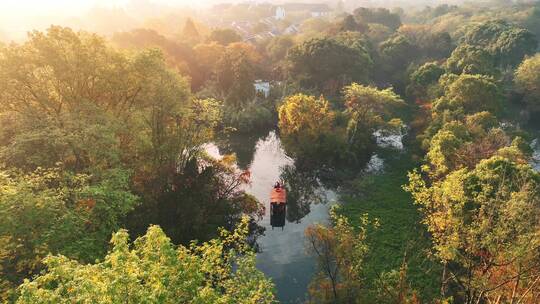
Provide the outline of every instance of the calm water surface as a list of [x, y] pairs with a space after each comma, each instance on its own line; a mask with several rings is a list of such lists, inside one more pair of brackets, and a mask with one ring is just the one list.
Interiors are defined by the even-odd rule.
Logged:
[[[304, 231], [308, 225], [315, 223], [328, 223], [328, 209], [331, 203], [310, 205], [310, 212], [299, 221], [287, 222], [283, 230], [279, 228], [272, 229], [270, 225], [269, 208], [269, 195], [273, 185], [280, 177], [284, 166], [292, 165], [294, 161], [286, 155], [275, 132], [271, 131], [269, 134], [256, 142], [252, 160], [248, 167], [251, 172], [251, 184], [246, 188], [247, 192], [255, 196], [266, 208], [266, 213], [259, 225], [266, 228], [264, 235], [257, 240], [261, 251], [257, 256], [257, 267], [274, 281], [277, 291], [277, 296], [281, 303], [301, 303], [305, 300], [308, 286], [316, 270], [316, 262], [313, 256], [306, 252]], [[335, 201], [335, 193], [320, 188], [318, 192], [322, 195], [325, 201], [331, 202]], [[216, 157], [220, 157], [220, 152], [217, 146], [209, 144], [207, 150], [209, 154]]]

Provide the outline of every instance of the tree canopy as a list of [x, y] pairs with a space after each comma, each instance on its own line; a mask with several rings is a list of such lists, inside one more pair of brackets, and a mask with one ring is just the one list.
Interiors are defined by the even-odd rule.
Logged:
[[0, 225], [0, 276], [1, 296], [6, 300], [6, 288], [14, 287], [30, 274], [39, 272], [43, 266], [41, 260], [49, 253], [62, 254], [87, 263], [101, 257], [106, 247], [107, 241], [112, 231], [119, 229], [121, 221], [126, 214], [131, 211], [138, 202], [138, 198], [129, 191], [129, 173], [121, 170], [102, 172], [100, 177], [80, 174], [71, 174], [60, 169], [40, 169], [28, 174], [21, 174], [14, 171], [1, 171], [0, 176], [0, 215], [3, 219]]
[[539, 241], [537, 215], [540, 196], [539, 188], [540, 176], [527, 165], [517, 163], [503, 157], [497, 156], [482, 161], [473, 169], [463, 169], [452, 172], [445, 179], [428, 186], [418, 173], [412, 173], [410, 177], [411, 183], [409, 189], [425, 216], [424, 221], [432, 234], [437, 254], [447, 265], [462, 291], [467, 303], [483, 298], [492, 299], [503, 299], [509, 303], [517, 297], [531, 302], [536, 293], [529, 289], [538, 277], [538, 262], [539, 256], [536, 249]]
[[519, 66], [515, 73], [515, 81], [517, 85], [518, 90], [524, 94], [526, 102], [528, 103], [533, 110], [540, 110], [540, 53], [530, 58], [525, 59]]
[[503, 104], [503, 97], [499, 88], [491, 77], [480, 75], [473, 75], [463, 74], [446, 84], [444, 91], [444, 95], [435, 103], [434, 108], [436, 111], [441, 112], [447, 109], [453, 111], [461, 109], [467, 113], [471, 114], [476, 112], [487, 111], [496, 114], [502, 110]]
[[121, 230], [113, 235], [111, 242], [112, 247], [103, 261], [92, 264], [83, 264], [62, 256], [51, 256], [45, 259], [46, 271], [32, 280], [27, 280], [20, 287], [21, 296], [16, 303], [73, 303], [73, 301], [86, 301], [104, 303], [132, 302], [159, 303], [185, 302], [202, 303], [274, 303], [273, 284], [255, 266], [255, 255], [244, 241], [248, 233], [248, 220], [244, 219], [239, 227], [231, 233], [222, 230], [220, 238], [201, 244], [194, 243], [188, 247], [180, 246], [176, 248], [158, 226], [150, 226], [146, 234], [130, 244], [127, 231]]
[[332, 38], [318, 38], [309, 40], [290, 49], [287, 57], [289, 64], [288, 71], [289, 77], [303, 88], [308, 89], [313, 89], [330, 94], [335, 94], [344, 85], [354, 82], [367, 82], [369, 77], [372, 66], [372, 62], [369, 54], [356, 48], [344, 44]]
[[449, 72], [456, 74], [474, 74], [493, 75], [495, 72], [495, 64], [492, 56], [488, 51], [481, 47], [474, 46], [463, 44], [456, 48], [446, 62], [446, 66]]
[[378, 8], [374, 9], [361, 7], [354, 10], [354, 15], [357, 20], [365, 24], [370, 23], [376, 23], [384, 25], [393, 30], [397, 29], [401, 24], [401, 20], [399, 14], [391, 13], [388, 9], [382, 8]]
[[222, 45], [226, 46], [231, 43], [238, 42], [242, 41], [242, 37], [235, 31], [231, 29], [214, 29], [210, 34], [208, 38], [209, 43], [210, 42], [216, 42]]
[[462, 43], [480, 47], [488, 51], [494, 58], [498, 64], [515, 66], [521, 62], [525, 55], [533, 54], [536, 51], [538, 42], [534, 34], [525, 29], [512, 25], [505, 21], [501, 20], [494, 20], [482, 23], [470, 29], [462, 39]]

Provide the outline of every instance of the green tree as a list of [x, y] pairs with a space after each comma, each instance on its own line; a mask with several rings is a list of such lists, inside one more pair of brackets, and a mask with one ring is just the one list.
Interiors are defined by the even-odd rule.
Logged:
[[401, 35], [405, 36], [411, 43], [417, 47], [420, 53], [420, 56], [431, 60], [447, 58], [453, 49], [454, 48], [451, 36], [447, 32], [441, 31], [434, 31], [430, 25], [419, 25], [405, 24], [400, 27], [397, 32]]
[[[350, 143], [356, 143], [357, 140], [366, 136], [370, 137], [375, 130], [381, 128], [385, 129], [399, 127], [401, 126], [401, 122], [397, 117], [398, 111], [405, 106], [404, 101], [390, 89], [380, 90], [376, 88], [353, 83], [343, 89], [346, 111], [349, 115], [348, 132], [348, 138]], [[364, 135], [359, 135], [364, 132]]]
[[386, 26], [376, 23], [370, 23], [372, 24], [368, 24], [368, 29], [366, 35], [369, 39], [371, 41], [376, 45], [377, 45], [384, 41], [388, 39], [392, 36], [392, 30]]
[[300, 31], [305, 34], [309, 37], [313, 37], [313, 35], [317, 35], [324, 31], [328, 30], [329, 27], [331, 27], [331, 23], [327, 20], [323, 18], [309, 18], [301, 23], [300, 26]]
[[188, 74], [193, 78], [199, 75], [194, 74], [196, 66], [194, 55], [192, 50], [188, 45], [170, 40], [165, 37], [154, 30], [150, 29], [135, 29], [128, 32], [120, 32], [113, 34], [112, 39], [111, 37], [112, 42], [122, 48], [129, 49], [142, 50], [146, 48], [160, 48], [164, 53], [168, 64], [178, 69], [183, 74]]
[[328, 101], [321, 96], [318, 100], [316, 97], [300, 94], [290, 96], [286, 97], [283, 103], [279, 108], [278, 112], [279, 116], [279, 128], [284, 147], [288, 154], [297, 158], [296, 165], [302, 169], [306, 168], [311, 169], [324, 166], [329, 167], [335, 164], [335, 160], [339, 155], [347, 150], [346, 138], [343, 130], [339, 130], [335, 129], [335, 118], [336, 114], [331, 110]]
[[297, 94], [292, 96], [287, 97], [284, 102], [279, 108], [279, 127], [282, 134], [287, 137], [293, 137], [295, 142], [300, 142], [305, 141], [310, 142], [315, 141], [321, 136], [330, 132], [334, 123], [335, 115], [330, 109], [328, 102], [322, 98], [318, 99], [314, 97], [301, 94]]
[[156, 203], [141, 205], [131, 215], [129, 223], [130, 229], [136, 235], [143, 235], [149, 223], [158, 224], [172, 240], [176, 244], [188, 244], [193, 240], [205, 241], [216, 236], [218, 227], [233, 229], [240, 220], [241, 215], [249, 216], [253, 221], [260, 219], [264, 212], [264, 207], [252, 196], [247, 194], [242, 188], [250, 183], [249, 172], [240, 170], [235, 167], [236, 160], [234, 156], [227, 155], [218, 161], [208, 157], [202, 158], [194, 158], [188, 161], [182, 173], [174, 172], [168, 174], [170, 181], [161, 188], [153, 191], [157, 192]]
[[496, 72], [494, 60], [488, 51], [480, 47], [463, 44], [456, 48], [446, 62], [446, 67], [449, 72], [456, 74], [463, 74], [461, 73], [470, 74], [495, 75]]
[[186, 80], [168, 68], [161, 53], [157, 50], [149, 50], [130, 56], [109, 47], [102, 38], [85, 32], [75, 33], [70, 28], [52, 27], [46, 33], [32, 32], [26, 44], [9, 46], [1, 50], [0, 69], [2, 108], [0, 118], [6, 123], [13, 123], [10, 127], [1, 131], [0, 156], [5, 163], [27, 170], [32, 170], [37, 167], [53, 167], [59, 161], [65, 168], [79, 172], [93, 172], [103, 168], [125, 166], [135, 171], [135, 175], [159, 175], [158, 170], [181, 164], [198, 152], [197, 148], [211, 136], [216, 120], [200, 121], [196, 113], [200, 108], [201, 102], [192, 99]]
[[444, 87], [444, 96], [435, 102], [433, 111], [441, 113], [445, 110], [458, 111], [461, 109], [467, 114], [472, 114], [477, 112], [488, 111], [496, 115], [500, 113], [503, 107], [503, 97], [500, 89], [491, 77], [480, 75], [473, 75], [463, 74], [450, 80]]
[[215, 75], [217, 64], [222, 57], [225, 52], [225, 47], [217, 42], [207, 43], [197, 44], [193, 49], [194, 55], [199, 67], [202, 80], [205, 83], [212, 79]]
[[515, 80], [517, 87], [520, 92], [524, 94], [525, 100], [528, 104], [532, 110], [540, 110], [540, 54], [538, 54], [533, 57], [525, 59], [519, 66], [515, 73]]
[[428, 62], [419, 67], [410, 75], [409, 80], [409, 84], [407, 87], [407, 94], [416, 98], [423, 100], [425, 100], [433, 96], [438, 87], [438, 82], [440, 78], [445, 72], [443, 68], [435, 62]]
[[503, 148], [516, 148], [518, 153], [512, 153], [517, 157], [515, 160], [525, 161], [526, 157], [519, 151], [519, 147], [514, 145], [508, 135], [497, 125], [497, 121], [493, 115], [488, 112], [479, 112], [474, 114], [466, 116], [464, 122], [454, 121], [445, 124], [433, 137], [430, 142], [427, 158], [432, 169], [431, 173], [435, 176], [448, 173], [461, 168], [474, 168], [481, 160], [489, 158], [499, 153]]
[[91, 264], [82, 264], [62, 256], [50, 256], [45, 259], [46, 271], [31, 281], [27, 280], [19, 287], [20, 296], [16, 303], [70, 303], [83, 301], [106, 303], [132, 302], [137, 303], [247, 303], [274, 303], [273, 285], [255, 266], [255, 255], [245, 242], [248, 232], [248, 221], [244, 220], [233, 233], [222, 231], [221, 237], [199, 245], [194, 243], [188, 247], [175, 247], [158, 226], [151, 226], [143, 237], [138, 238], [133, 244], [129, 244], [127, 231], [121, 230], [112, 236], [111, 240], [112, 248], [102, 262]]
[[538, 42], [532, 33], [525, 29], [512, 25], [505, 21], [501, 20], [492, 20], [480, 24], [470, 29], [462, 39], [462, 43], [464, 43], [486, 49], [494, 58], [499, 65], [504, 66], [514, 66], [518, 64], [523, 60], [524, 56], [534, 54], [537, 48]]
[[522, 24], [524, 28], [526, 28], [534, 34], [537, 39], [540, 37], [540, 4], [539, 6], [538, 3], [528, 12], [528, 15], [526, 19], [522, 21]]
[[231, 29], [214, 29], [210, 34], [208, 38], [208, 42], [216, 42], [222, 45], [226, 46], [230, 44], [231, 43], [238, 42], [242, 41], [242, 37], [235, 31]]
[[354, 10], [354, 16], [358, 21], [366, 24], [371, 23], [376, 23], [381, 24], [389, 28], [394, 31], [401, 26], [401, 20], [399, 15], [391, 12], [385, 8], [378, 8], [374, 9], [361, 7]]
[[348, 46], [357, 50], [361, 53], [367, 55], [372, 59], [376, 54], [376, 50], [368, 39], [361, 33], [354, 31], [344, 31], [335, 35], [334, 38], [338, 42]]
[[415, 46], [408, 40], [408, 38], [402, 35], [396, 35], [381, 43], [380, 48], [380, 52], [382, 57], [384, 61], [388, 62], [388, 65], [393, 69], [398, 69], [405, 68], [417, 55]]
[[380, 56], [376, 63], [380, 68], [376, 70], [377, 80], [381, 83], [390, 83], [400, 91], [405, 90], [406, 76], [406, 72], [409, 65], [420, 56], [417, 46], [413, 45], [406, 36], [400, 34], [396, 34], [379, 44], [379, 50]]
[[337, 29], [340, 31], [356, 31], [364, 33], [367, 29], [367, 25], [360, 23], [358, 23], [355, 19], [353, 15], [346, 15], [337, 25]]
[[272, 37], [265, 47], [266, 54], [270, 59], [271, 70], [273, 79], [282, 80], [286, 80], [286, 57], [289, 51], [295, 44], [295, 37], [288, 35], [283, 36]]
[[119, 229], [120, 221], [135, 205], [137, 198], [129, 192], [129, 173], [121, 170], [101, 172], [101, 176], [75, 175], [56, 169], [48, 169], [27, 174], [5, 171], [0, 172], [0, 215], [3, 219], [0, 223], [0, 299], [7, 300], [9, 290], [22, 282], [23, 278], [36, 274], [42, 269], [41, 259], [50, 253], [61, 254], [85, 262], [90, 262], [101, 257], [105, 252], [107, 241], [113, 231]]
[[260, 56], [253, 46], [243, 43], [233, 43], [227, 46], [224, 53], [217, 63], [216, 70], [216, 79], [218, 88], [221, 96], [225, 101], [227, 108], [224, 110], [229, 110], [236, 111], [240, 109], [255, 97], [255, 93], [254, 82], [256, 78], [258, 65], [261, 61]]
[[498, 301], [509, 303], [534, 303], [539, 291], [537, 283], [540, 278], [540, 256], [537, 249], [540, 245], [539, 227], [536, 214], [540, 205], [540, 175], [533, 171], [531, 167], [499, 156], [481, 161], [474, 169], [463, 169], [452, 172], [443, 179], [428, 185], [418, 172], [409, 174], [410, 184], [405, 188], [410, 191], [424, 215], [424, 221], [433, 237], [434, 247], [437, 255], [446, 267], [448, 277], [458, 289], [456, 300], [463, 303], [472, 303]]
[[289, 36], [278, 36], [272, 38], [266, 47], [266, 51], [270, 57], [274, 62], [278, 62], [285, 59], [287, 53], [291, 47], [293, 47], [295, 43], [293, 37]]
[[372, 65], [371, 59], [368, 54], [350, 46], [342, 44], [334, 39], [328, 38], [321, 38], [319, 39], [312, 39], [305, 42], [290, 49], [287, 58], [289, 63], [288, 70], [288, 74], [291, 80], [299, 84], [301, 88], [310, 89], [314, 89], [331, 95], [337, 93], [342, 86], [354, 82], [367, 82]]

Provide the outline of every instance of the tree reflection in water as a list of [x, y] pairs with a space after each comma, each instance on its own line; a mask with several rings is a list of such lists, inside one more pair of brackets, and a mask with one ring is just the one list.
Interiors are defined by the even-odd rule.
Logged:
[[287, 197], [287, 221], [295, 223], [299, 223], [311, 210], [311, 204], [318, 204], [327, 202], [326, 192], [322, 184], [321, 184], [314, 171], [299, 171], [293, 166], [289, 165], [282, 168], [281, 178], [285, 183], [288, 192]]
[[239, 168], [244, 170], [248, 168], [252, 162], [256, 149], [256, 144], [260, 139], [264, 139], [269, 133], [268, 128], [263, 130], [254, 130], [249, 133], [227, 132], [223, 132], [215, 142], [218, 147], [221, 154], [230, 154], [234, 153], [236, 155], [237, 165]]

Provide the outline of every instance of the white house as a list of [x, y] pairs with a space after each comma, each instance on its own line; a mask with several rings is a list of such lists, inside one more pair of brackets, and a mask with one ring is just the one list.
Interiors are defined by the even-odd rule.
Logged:
[[275, 11], [275, 16], [273, 17], [277, 20], [284, 20], [286, 15], [285, 9], [283, 7], [279, 6], [278, 6]]
[[311, 17], [315, 18], [329, 16], [330, 12], [328, 11], [312, 11], [311, 13]]
[[261, 80], [255, 80], [254, 85], [255, 90], [257, 94], [261, 94], [262, 95], [266, 98], [268, 98], [270, 93], [270, 82]]
[[289, 26], [283, 31], [283, 34], [288, 35], [292, 35], [296, 34], [300, 32], [299, 25], [295, 24], [293, 24]]
[[332, 10], [325, 4], [311, 4], [309, 9], [310, 11], [311, 17], [315, 18], [320, 17], [324, 17], [329, 16]]

